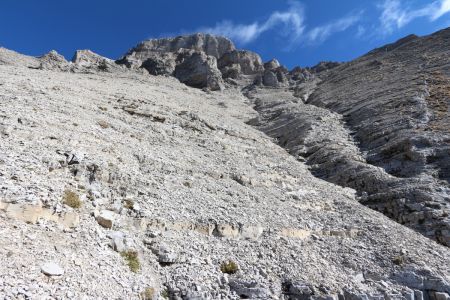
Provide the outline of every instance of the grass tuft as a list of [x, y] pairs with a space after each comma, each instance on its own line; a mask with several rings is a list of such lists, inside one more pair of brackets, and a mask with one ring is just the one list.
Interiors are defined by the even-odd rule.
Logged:
[[127, 263], [127, 264], [132, 272], [137, 273], [141, 268], [141, 267], [137, 251], [129, 250], [127, 251], [125, 251], [121, 252], [121, 256], [124, 258]]
[[235, 274], [239, 269], [238, 265], [234, 261], [228, 260], [230, 261], [223, 262], [220, 267], [220, 269], [222, 273], [231, 274]]
[[147, 287], [141, 294], [141, 298], [144, 300], [153, 300], [155, 298], [156, 292], [155, 288], [151, 287]]
[[125, 201], [124, 199], [124, 207], [127, 209], [133, 209], [134, 205], [134, 201], [130, 199], [126, 199]]
[[395, 256], [392, 260], [392, 262], [396, 265], [402, 265], [404, 264], [406, 259], [405, 258], [403, 255], [399, 255]]
[[82, 206], [82, 202], [79, 197], [77, 193], [73, 191], [69, 190], [65, 190], [64, 192], [63, 199], [63, 203], [68, 206], [77, 209], [75, 208], [79, 208]]
[[164, 289], [161, 293], [161, 297], [164, 299], [169, 299], [169, 293], [167, 289]]

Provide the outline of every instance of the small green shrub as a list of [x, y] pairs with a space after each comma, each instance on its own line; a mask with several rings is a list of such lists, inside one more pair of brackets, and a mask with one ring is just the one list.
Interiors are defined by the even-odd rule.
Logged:
[[161, 297], [165, 299], [169, 299], [169, 293], [167, 289], [163, 289], [165, 290], [162, 290], [161, 295]]
[[147, 287], [141, 294], [141, 298], [144, 300], [153, 300], [156, 294], [156, 292], [155, 288], [151, 287]]
[[239, 269], [238, 265], [234, 262], [230, 260], [229, 261], [223, 262], [220, 267], [220, 269], [222, 273], [231, 274], [235, 274]]
[[399, 255], [395, 256], [392, 260], [392, 262], [396, 265], [403, 265], [405, 262], [405, 257], [402, 255]]
[[134, 205], [134, 201], [130, 199], [126, 199], [125, 201], [124, 199], [124, 207], [127, 209], [133, 209]]
[[64, 192], [63, 199], [63, 203], [68, 206], [77, 209], [75, 208], [79, 208], [82, 206], [82, 202], [79, 197], [77, 193], [73, 191], [69, 190], [65, 190]]
[[129, 250], [127, 251], [125, 251], [121, 252], [121, 256], [124, 258], [127, 263], [127, 264], [132, 272], [137, 273], [141, 268], [141, 267], [137, 251]]

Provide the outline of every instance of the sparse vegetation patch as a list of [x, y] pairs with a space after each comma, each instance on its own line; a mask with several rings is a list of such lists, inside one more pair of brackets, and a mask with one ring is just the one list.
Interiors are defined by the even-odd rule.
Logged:
[[77, 209], [75, 208], [80, 208], [82, 205], [82, 201], [81, 201], [79, 196], [76, 192], [69, 190], [65, 190], [63, 197], [63, 203], [68, 206]]
[[127, 251], [125, 251], [121, 252], [121, 256], [124, 258], [127, 263], [127, 264], [132, 272], [137, 273], [141, 268], [141, 267], [137, 251], [129, 250]]
[[238, 265], [234, 261], [228, 260], [230, 261], [223, 262], [220, 267], [220, 269], [222, 273], [231, 274], [235, 274], [239, 269]]

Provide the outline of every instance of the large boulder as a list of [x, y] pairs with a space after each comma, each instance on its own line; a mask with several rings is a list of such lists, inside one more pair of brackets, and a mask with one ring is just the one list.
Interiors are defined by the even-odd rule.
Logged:
[[275, 68], [276, 64], [275, 63], [268, 65], [267, 66], [268, 63], [265, 64], [266, 68], [262, 75], [262, 81], [263, 85], [273, 87], [278, 87], [287, 85], [289, 82], [287, 77], [288, 73], [288, 70], [283, 66], [279, 66]]
[[273, 87], [278, 87], [279, 85], [279, 84], [276, 73], [270, 70], [265, 70], [263, 74], [262, 81], [263, 85]]
[[243, 75], [253, 75], [262, 72], [264, 68], [261, 58], [259, 55], [253, 52], [244, 50], [234, 50], [224, 54], [218, 61], [218, 65], [220, 70], [222, 70], [227, 67], [236, 64], [240, 66]]
[[238, 64], [233, 64], [223, 68], [220, 70], [222, 74], [223, 78], [225, 78], [238, 79], [242, 72], [241, 70], [241, 66]]
[[147, 70], [150, 74], [155, 75], [172, 75], [175, 70], [176, 66], [176, 60], [177, 56], [172, 53], [155, 53], [150, 56], [146, 60], [142, 62], [141, 67]]
[[190, 52], [180, 54], [178, 60], [182, 62], [175, 67], [174, 74], [175, 77], [187, 85], [198, 88], [208, 88], [212, 90], [221, 90], [224, 88], [221, 74], [217, 67], [217, 61], [215, 57], [207, 55], [203, 52], [194, 52], [190, 51]]
[[295, 81], [304, 82], [313, 78], [314, 75], [310, 72], [310, 70], [306, 68], [302, 68], [298, 66], [296, 67], [295, 67], [289, 72], [289, 76], [291, 80]]
[[279, 68], [281, 66], [278, 60], [274, 59], [273, 59], [265, 63], [264, 64], [264, 69], [269, 70], [273, 70]]

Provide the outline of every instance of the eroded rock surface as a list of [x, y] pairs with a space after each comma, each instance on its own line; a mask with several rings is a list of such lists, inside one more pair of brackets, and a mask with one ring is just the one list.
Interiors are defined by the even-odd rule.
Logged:
[[260, 112], [260, 117], [252, 123], [274, 138], [293, 155], [306, 160], [315, 175], [340, 185], [356, 189], [359, 193], [361, 202], [445, 245], [450, 246], [450, 191], [448, 171], [450, 162], [449, 156], [448, 111], [449, 91], [448, 49], [442, 45], [448, 45], [450, 41], [449, 29], [421, 38], [412, 36], [373, 51], [357, 60], [340, 65], [326, 64], [311, 69], [317, 69], [315, 76], [291, 88], [293, 96], [302, 97], [300, 102], [286, 92], [278, 90], [250, 89], [248, 95], [255, 100], [256, 109]]

